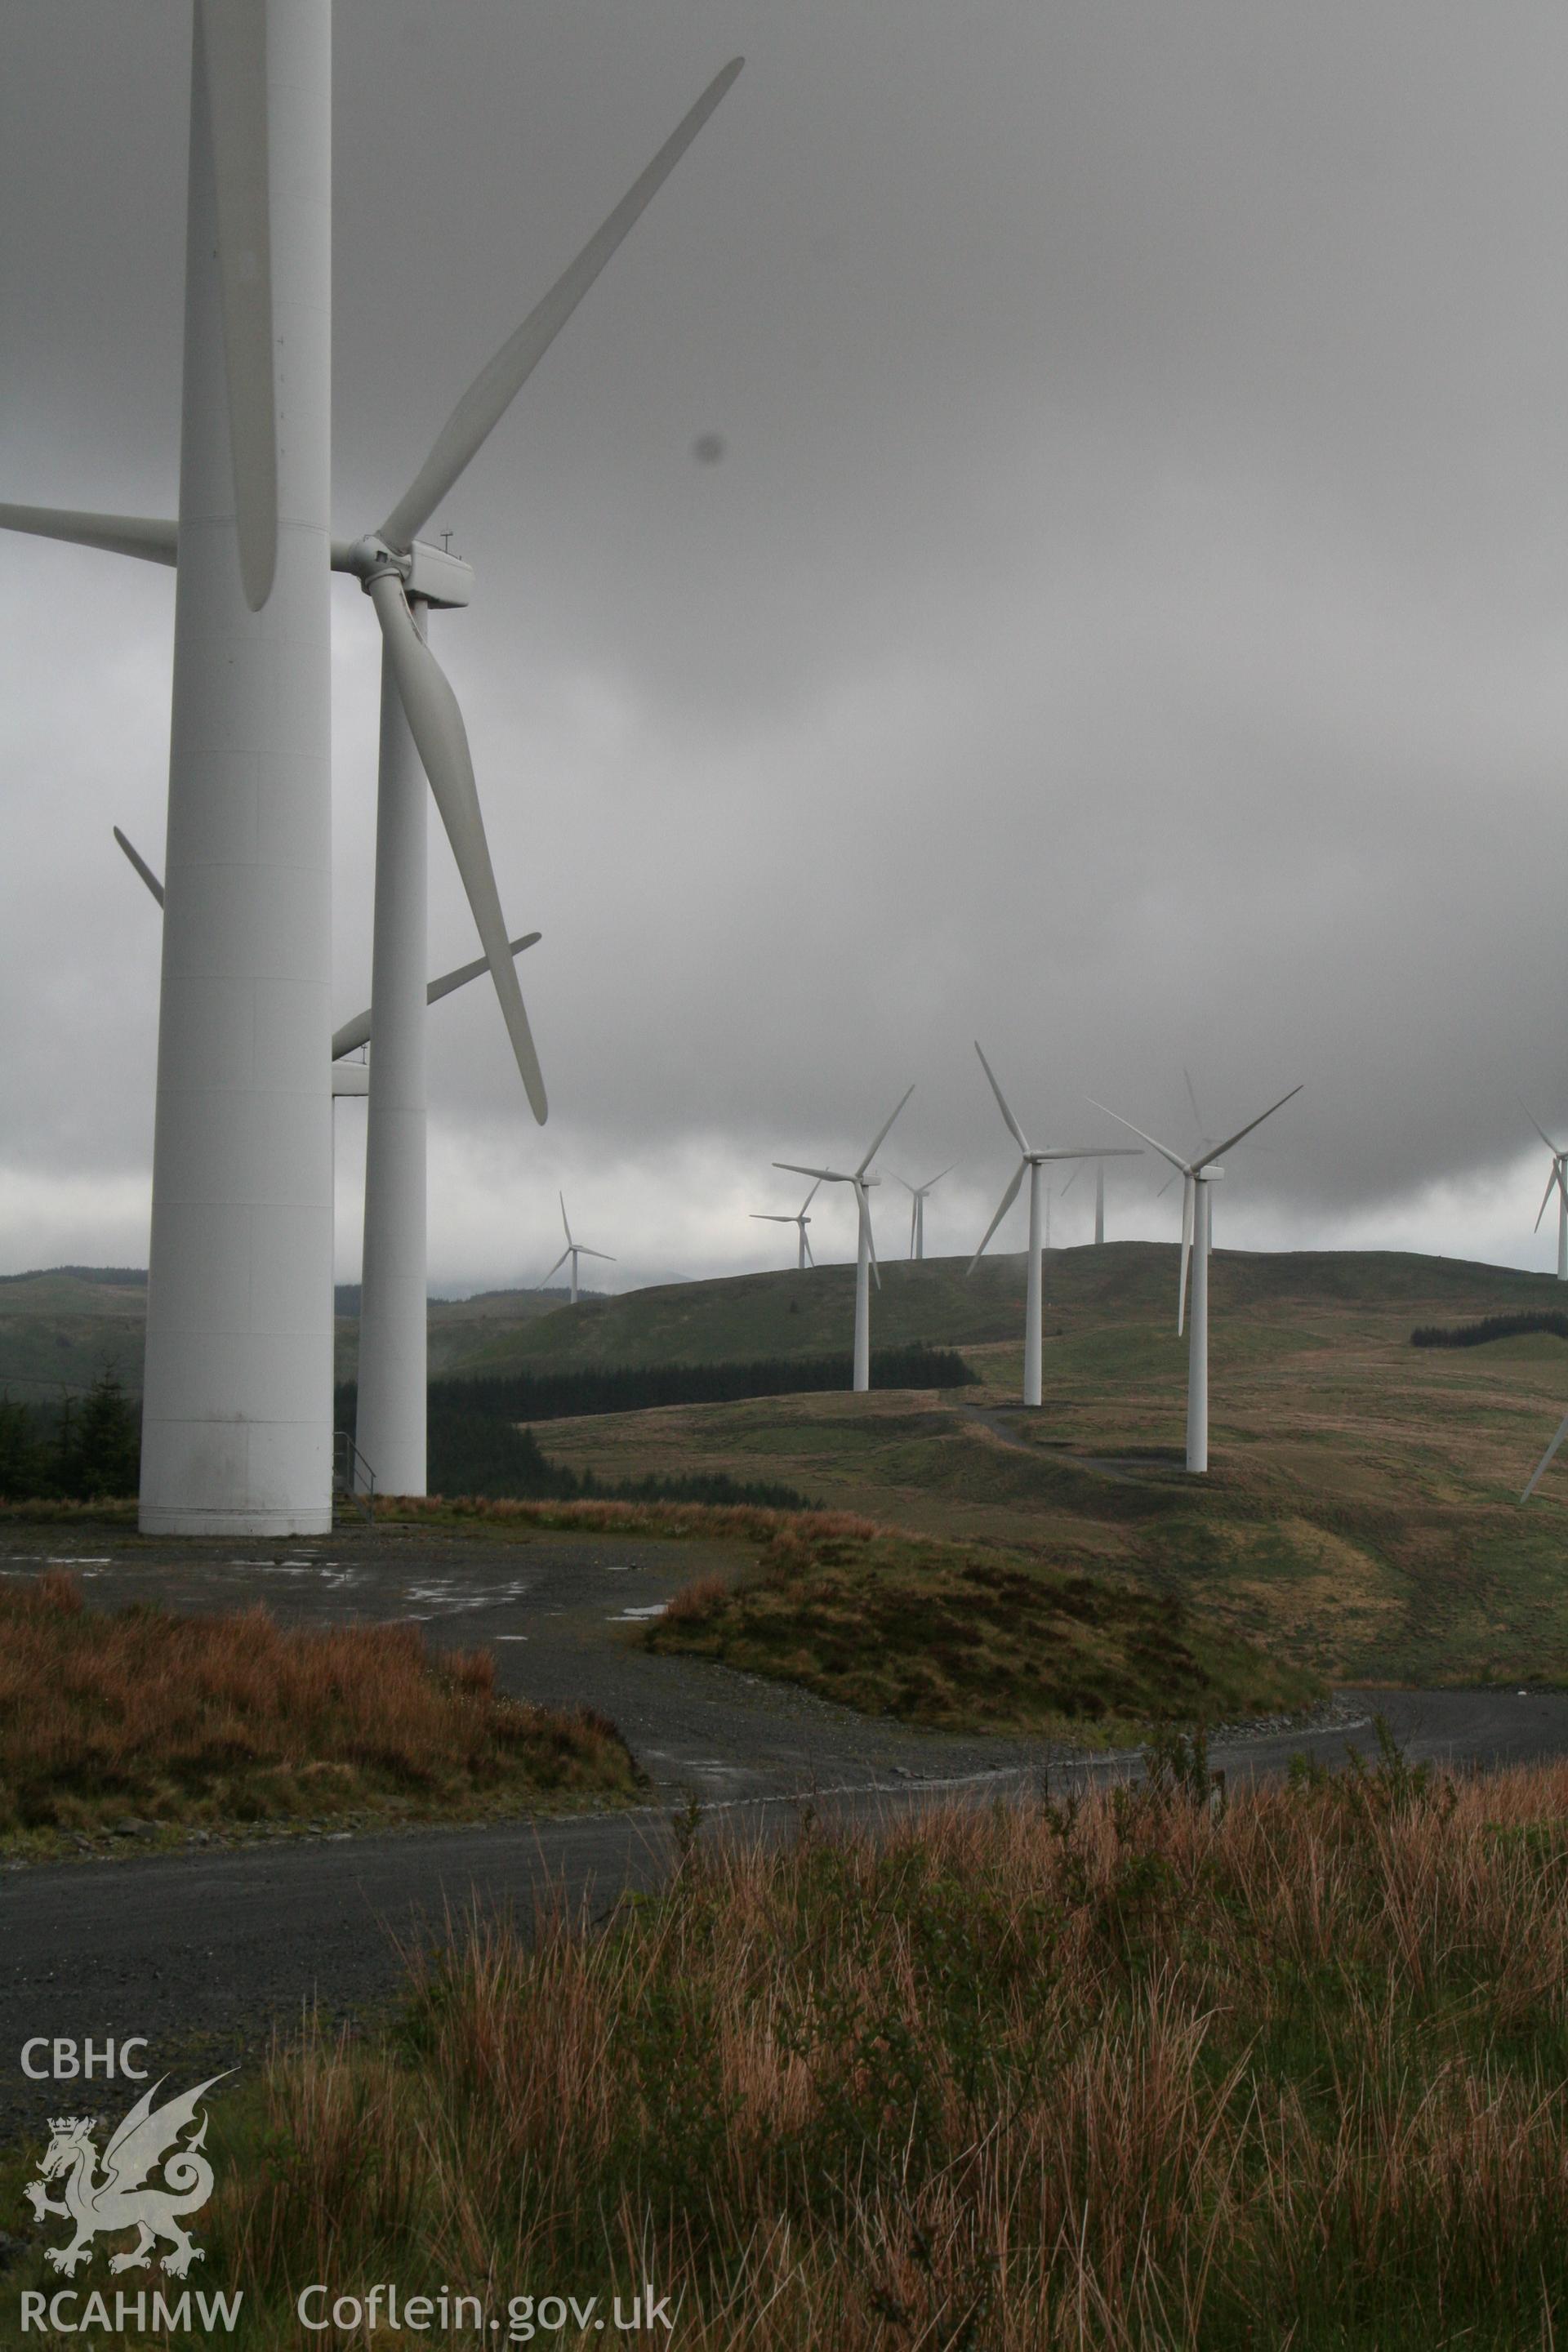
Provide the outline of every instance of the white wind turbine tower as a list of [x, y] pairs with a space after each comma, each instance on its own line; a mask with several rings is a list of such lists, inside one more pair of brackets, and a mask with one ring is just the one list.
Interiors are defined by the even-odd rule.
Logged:
[[[1103, 1245], [1105, 1237], [1104, 1227], [1104, 1213], [1105, 1183], [1104, 1162], [1102, 1158], [1095, 1160], [1094, 1243], [1096, 1246]], [[1063, 1188], [1062, 1198], [1071, 1190], [1079, 1171], [1076, 1170]]]
[[1533, 1229], [1538, 1232], [1554, 1188], [1559, 1193], [1557, 1279], [1568, 1282], [1568, 1151], [1555, 1145], [1528, 1111], [1532, 1125], [1552, 1156], [1552, 1171]]
[[811, 1220], [807, 1213], [820, 1183], [819, 1179], [811, 1188], [800, 1211], [792, 1215], [776, 1213], [749, 1213], [753, 1221], [775, 1222], [795, 1225], [798, 1229], [798, 1270], [805, 1270], [808, 1265], [815, 1265], [805, 1230]]
[[[532, 1108], [542, 1120], [547, 1105], [490, 869], [461, 713], [422, 635], [424, 605], [468, 602], [468, 567], [412, 538], [474, 454], [741, 66], [727, 67], [572, 267], [458, 403], [416, 481], [375, 535], [353, 542], [330, 540], [331, 0], [195, 0], [180, 520], [0, 506], [0, 525], [178, 566], [164, 940], [140, 1520], [145, 1531], [310, 1533], [331, 1524], [331, 1119], [322, 1069], [330, 971], [329, 620], [324, 564], [356, 574], [375, 604], [386, 647], [373, 984], [380, 1038], [367, 1148], [366, 1390], [391, 1397], [384, 1457], [412, 1491], [424, 1491], [424, 833], [413, 750], [426, 771], [455, 853]], [[274, 365], [274, 321], [289, 354], [285, 376]]]
[[910, 1254], [911, 1261], [923, 1261], [923, 1212], [926, 1196], [952, 1170], [951, 1164], [936, 1176], [917, 1187], [900, 1176], [895, 1178], [911, 1196], [911, 1215]]
[[306, 1534], [331, 1528], [332, 1447], [331, 1115], [328, 1075], [331, 886], [329, 582], [331, 241], [331, 0], [195, 0], [193, 26], [179, 522], [5, 507], [0, 521], [60, 539], [178, 563], [140, 1516], [143, 1532]]
[[580, 1256], [585, 1255], [611, 1263], [616, 1262], [610, 1255], [574, 1243], [571, 1234], [563, 1195], [559, 1195], [567, 1246], [535, 1289], [542, 1291], [553, 1275], [570, 1257], [570, 1303], [577, 1305], [579, 1297], [578, 1261]]
[[1189, 1162], [1111, 1110], [1107, 1112], [1162, 1155], [1184, 1181], [1183, 1234], [1180, 1261], [1177, 1335], [1184, 1328], [1189, 1259], [1193, 1269], [1185, 1466], [1189, 1473], [1205, 1474], [1208, 1466], [1208, 1261], [1211, 1244], [1209, 1186], [1225, 1173], [1217, 1163], [1222, 1156], [1302, 1090], [1299, 1084], [1247, 1125], [1216, 1144], [1203, 1147], [1197, 1159]]
[[1042, 1169], [1047, 1163], [1112, 1156], [1139, 1156], [1131, 1147], [1078, 1147], [1033, 1150], [1021, 1129], [977, 1041], [974, 1046], [1008, 1130], [1021, 1153], [1019, 1163], [966, 1271], [972, 1276], [989, 1242], [1017, 1197], [1026, 1171], [1029, 1177], [1028, 1229], [1023, 1399], [1026, 1405], [1037, 1407], [1042, 1402], [1043, 1307], [1042, 1258]]
[[853, 1171], [841, 1171], [783, 1162], [773, 1163], [780, 1169], [814, 1177], [817, 1181], [847, 1182], [854, 1189], [858, 1216], [858, 1241], [852, 1389], [858, 1393], [869, 1391], [869, 1280], [876, 1265], [868, 1191], [878, 1180], [868, 1175], [876, 1153], [915, 1088], [911, 1085], [879, 1131], [868, 1151]]

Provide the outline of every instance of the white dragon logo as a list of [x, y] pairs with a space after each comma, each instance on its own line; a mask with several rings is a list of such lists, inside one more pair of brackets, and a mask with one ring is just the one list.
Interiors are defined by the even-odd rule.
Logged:
[[[26, 2193], [39, 2221], [53, 2214], [73, 2221], [76, 2234], [67, 2246], [45, 2249], [47, 2262], [68, 2275], [91, 2256], [95, 2237], [133, 2228], [139, 2232], [136, 2245], [110, 2258], [110, 2272], [149, 2267], [158, 2241], [168, 2240], [172, 2249], [161, 2263], [163, 2272], [180, 2278], [203, 2256], [178, 2218], [198, 2211], [213, 2194], [214, 2172], [203, 2150], [206, 2130], [205, 2115], [191, 2139], [178, 2146], [179, 2134], [195, 2121], [199, 2100], [226, 2075], [220, 2074], [153, 2110], [153, 2101], [166, 2076], [151, 2085], [120, 2124], [100, 2158], [91, 2137], [100, 2119], [91, 2116], [51, 2118], [50, 2140], [39, 2165], [39, 2178], [26, 2185]], [[63, 2178], [63, 2199], [51, 2200], [45, 2184]], [[142, 2185], [161, 2166], [163, 2186]]]

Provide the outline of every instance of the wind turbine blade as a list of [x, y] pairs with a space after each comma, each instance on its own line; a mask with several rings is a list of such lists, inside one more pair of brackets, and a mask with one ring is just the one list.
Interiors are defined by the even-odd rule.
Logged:
[[1205, 1165], [1218, 1160], [1234, 1146], [1302, 1090], [1302, 1083], [1292, 1088], [1262, 1114], [1211, 1150], [1205, 1147]]
[[880, 1277], [868, 1198], [863, 1185], [856, 1183], [856, 1194], [860, 1221], [865, 1230], [870, 1267], [877, 1287], [880, 1290]]
[[[429, 982], [426, 993], [426, 1004], [433, 1004], [484, 974], [489, 969], [488, 959], [480, 957], [450, 971]], [[538, 931], [531, 931], [509, 941], [509, 950], [514, 958], [540, 940], [542, 934]]]
[[1184, 1065], [1183, 1071], [1184, 1082], [1187, 1092], [1196, 1131], [1201, 1144], [1206, 1139], [1204, 1123], [1190, 1075]]
[[823, 1180], [819, 1178], [812, 1186], [803, 1202], [802, 1211], [798, 1213], [800, 1217], [804, 1218]]
[[405, 548], [467, 467], [596, 278], [738, 76], [743, 61], [736, 58], [716, 76], [648, 165], [569, 268], [477, 377], [449, 415], [416, 478], [381, 527], [381, 536], [395, 548]]
[[815, 1177], [819, 1184], [824, 1181], [854, 1181], [855, 1178], [847, 1171], [835, 1171], [795, 1163], [773, 1162], [774, 1167], [792, 1172], [803, 1173]]
[[1077, 1174], [1081, 1171], [1081, 1160], [1079, 1165], [1075, 1166], [1073, 1171], [1063, 1187], [1061, 1197], [1065, 1200], [1066, 1195], [1071, 1189], [1076, 1181]]
[[534, 1287], [538, 1290], [542, 1290], [550, 1281], [554, 1273], [566, 1262], [567, 1257], [573, 1254], [569, 1247], [563, 1252], [541, 1283]]
[[113, 828], [114, 837], [126, 857], [143, 881], [161, 908], [164, 904], [164, 890], [163, 885], [119, 827]]
[[388, 570], [368, 583], [401, 700], [458, 864], [509, 1032], [519, 1071], [536, 1120], [543, 1125], [548, 1114], [546, 1093], [521, 995], [486, 839], [466, 731], [454, 692], [415, 624], [400, 578]]
[[1561, 1165], [1554, 1158], [1552, 1171], [1532, 1231], [1539, 1232], [1543, 1215], [1554, 1190], [1559, 1186], [1561, 1180]]
[[1189, 1164], [1156, 1139], [1124, 1118], [1093, 1097], [1087, 1097], [1097, 1108], [1135, 1134], [1145, 1143], [1157, 1151], [1180, 1174], [1186, 1177], [1190, 1172]]
[[[1521, 1105], [1525, 1109], [1525, 1114], [1540, 1138], [1555, 1158], [1560, 1155], [1560, 1149], [1546, 1133], [1526, 1107]], [[7, 510], [0, 508], [0, 520], [4, 520]]]
[[[333, 1033], [331, 1055], [333, 1061], [368, 1043], [372, 1035], [373, 1008], [366, 1008]], [[488, 960], [479, 958], [429, 982], [426, 1000], [429, 1006], [489, 971]], [[534, 931], [510, 942], [514, 954], [537, 942], [542, 935]]]
[[948, 1173], [952, 1172], [956, 1163], [952, 1163], [918, 1189], [922, 1192], [929, 1193]]
[[1568, 1435], [1568, 1415], [1563, 1420], [1531, 1477], [1520, 1498], [1521, 1503], [1529, 1498]]
[[172, 520], [47, 509], [0, 502], [0, 527], [21, 532], [174, 566], [177, 559], [177, 524]]
[[247, 602], [254, 612], [265, 606], [273, 584], [278, 548], [278, 434], [271, 282], [267, 12], [256, 0], [198, 0], [196, 22], [207, 96], [216, 209], [217, 249], [240, 572]]
[[1021, 1153], [1027, 1156], [1029, 1146], [1003, 1094], [998, 1082], [977, 1040], [974, 1046], [1009, 1131], [1017, 1144]]
[[1027, 1160], [1021, 1161], [1004, 1193], [1000, 1203], [966, 1271], [966, 1276], [973, 1273], [992, 1237], [1018, 1195]]
[[885, 1122], [855, 1172], [857, 1180], [864, 1177], [891, 1127], [915, 1089], [912, 1083]]
[[557, 1192], [563, 1217], [563, 1227], [569, 1250], [574, 1245], [566, 1213], [564, 1207], [563, 1193]]
[[809, 1266], [815, 1267], [815, 1257], [811, 1248], [809, 1237], [803, 1233], [803, 1239], [806, 1261]]
[[587, 1255], [610, 1263], [618, 1262], [609, 1254], [601, 1252], [584, 1245], [576, 1245], [580, 1255]]
[[771, 1213], [748, 1213], [752, 1220], [760, 1221], [788, 1223], [797, 1223], [795, 1216]]
[[913, 1188], [909, 1188], [911, 1192], [911, 1204], [909, 1251], [912, 1260], [914, 1251], [918, 1214], [918, 1195], [914, 1192]]
[[1182, 1337], [1184, 1328], [1184, 1315], [1188, 1273], [1194, 1228], [1195, 1182], [1191, 1174], [1184, 1174], [1183, 1223], [1179, 1277], [1177, 1335]]

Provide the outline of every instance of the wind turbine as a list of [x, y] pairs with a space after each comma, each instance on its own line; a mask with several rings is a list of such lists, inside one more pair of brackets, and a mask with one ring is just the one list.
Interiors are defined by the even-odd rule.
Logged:
[[330, 534], [331, 0], [195, 0], [193, 23], [179, 521], [0, 509], [13, 527], [178, 565], [151, 1250], [143, 1403], [140, 1526], [145, 1533], [304, 1534], [330, 1529], [332, 1452], [331, 1127], [327, 1055], [331, 969], [329, 538]]
[[[1103, 1158], [1095, 1161], [1095, 1191], [1094, 1241], [1096, 1246], [1104, 1245], [1104, 1215], [1105, 1181]], [[1062, 1198], [1071, 1190], [1079, 1171], [1076, 1170], [1063, 1188]]]
[[1177, 1335], [1184, 1328], [1189, 1258], [1192, 1264], [1192, 1296], [1185, 1465], [1189, 1473], [1205, 1474], [1208, 1466], [1208, 1259], [1211, 1243], [1208, 1187], [1225, 1173], [1218, 1163], [1221, 1157], [1301, 1091], [1300, 1084], [1242, 1129], [1215, 1145], [1204, 1145], [1196, 1160], [1186, 1160], [1113, 1111], [1107, 1112], [1162, 1155], [1184, 1181], [1183, 1235], [1180, 1259]]
[[1568, 1151], [1555, 1145], [1529, 1112], [1531, 1124], [1552, 1156], [1552, 1171], [1533, 1229], [1538, 1232], [1554, 1188], [1559, 1193], [1557, 1279], [1568, 1282]]
[[1078, 1147], [1033, 1150], [1009, 1107], [977, 1040], [974, 1047], [1008, 1129], [1021, 1154], [1019, 1163], [965, 1273], [972, 1276], [989, 1242], [1017, 1197], [1026, 1171], [1029, 1177], [1028, 1231], [1023, 1402], [1037, 1407], [1041, 1403], [1043, 1318], [1041, 1170], [1047, 1163], [1110, 1156], [1139, 1156], [1131, 1147]]
[[894, 1177], [911, 1195], [911, 1216], [910, 1255], [911, 1261], [923, 1261], [923, 1213], [925, 1198], [952, 1169], [952, 1164], [918, 1188], [900, 1177]]
[[578, 1260], [582, 1255], [612, 1263], [616, 1262], [610, 1255], [574, 1243], [564, 1207], [563, 1195], [559, 1195], [567, 1245], [536, 1289], [542, 1292], [554, 1273], [571, 1257], [570, 1287], [570, 1304], [578, 1304]]
[[[366, 1157], [396, 1171], [366, 1186], [388, 1214], [366, 1237], [363, 1416], [384, 1372], [405, 1426], [391, 1475], [412, 1492], [424, 1487], [424, 815], [414, 757], [427, 772], [466, 887], [530, 1102], [542, 1120], [547, 1105], [493, 880], [461, 714], [422, 635], [425, 606], [468, 602], [468, 567], [413, 536], [457, 478], [741, 67], [728, 66], [561, 280], [475, 382], [381, 531], [352, 542], [329, 538], [331, 0], [195, 0], [180, 520], [0, 505], [0, 525], [178, 566], [164, 944], [140, 1521], [145, 1531], [320, 1533], [331, 1526], [331, 1126], [319, 1066], [330, 978], [328, 566], [357, 575], [374, 603], [386, 646], [373, 987], [380, 1032]], [[274, 320], [289, 365], [275, 368]]]
[[867, 1173], [886, 1136], [914, 1090], [911, 1084], [879, 1132], [854, 1171], [841, 1171], [775, 1161], [775, 1167], [813, 1177], [818, 1181], [847, 1182], [854, 1189], [858, 1215], [858, 1240], [852, 1391], [864, 1393], [869, 1388], [869, 1276], [875, 1270], [879, 1289], [868, 1194], [869, 1186], [879, 1181]]
[[427, 776], [468, 894], [531, 1109], [541, 1124], [548, 1114], [545, 1090], [510, 956], [485, 841], [466, 731], [456, 698], [426, 641], [429, 610], [467, 606], [473, 587], [470, 567], [416, 536], [486, 443], [568, 319], [739, 75], [739, 58], [715, 77], [594, 236], [464, 392], [407, 489], [374, 531], [333, 550], [333, 565], [358, 577], [384, 635], [372, 989], [378, 1034], [370, 1087], [356, 1444], [384, 1491], [423, 1495], [426, 1482], [427, 1287], [426, 1280], [425, 972], [426, 969], [426, 780]]
[[799, 1213], [790, 1215], [774, 1213], [749, 1213], [754, 1221], [776, 1222], [794, 1224], [798, 1228], [799, 1251], [797, 1263], [798, 1270], [805, 1270], [808, 1265], [815, 1265], [805, 1229], [811, 1221], [807, 1212], [820, 1184], [819, 1179], [811, 1188]]

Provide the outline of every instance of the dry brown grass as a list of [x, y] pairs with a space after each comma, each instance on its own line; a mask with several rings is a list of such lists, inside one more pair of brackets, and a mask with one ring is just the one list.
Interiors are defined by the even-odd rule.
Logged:
[[1247, 1793], [1218, 1811], [1179, 1778], [1158, 1793], [929, 1817], [877, 1837], [808, 1830], [784, 1851], [687, 1844], [669, 1893], [626, 1904], [602, 1932], [554, 1913], [531, 1941], [477, 1928], [416, 1989], [397, 2038], [355, 2055], [320, 2042], [276, 2064], [267, 2089], [268, 2171], [234, 2167], [214, 2218], [213, 2273], [241, 2278], [283, 2343], [298, 2282], [445, 2281], [501, 2312], [509, 2292], [627, 2293], [646, 2276], [679, 2302], [679, 2342], [695, 2352], [1047, 2352], [1047, 2347], [1331, 2347], [1397, 2352], [1550, 2344], [1568, 2302], [1568, 1767], [1430, 1788], [1392, 1757], [1372, 1775]]
[[386, 1519], [437, 1523], [454, 1519], [496, 1527], [534, 1527], [549, 1530], [613, 1533], [689, 1540], [765, 1542], [782, 1532], [798, 1527], [822, 1538], [868, 1536], [889, 1532], [880, 1523], [845, 1510], [794, 1512], [753, 1506], [591, 1500], [558, 1502], [486, 1497], [382, 1497], [376, 1504], [377, 1516]]
[[142, 1605], [111, 1612], [85, 1608], [77, 1580], [56, 1569], [33, 1580], [0, 1586], [0, 1834], [89, 1829], [129, 1812], [159, 1823], [315, 1818], [363, 1810], [410, 1816], [521, 1801], [533, 1792], [629, 1791], [636, 1776], [623, 1742], [604, 1718], [524, 1706], [497, 1693], [490, 1653], [432, 1654], [416, 1625], [352, 1625], [318, 1630], [283, 1629], [261, 1608], [225, 1615], [181, 1617]]

